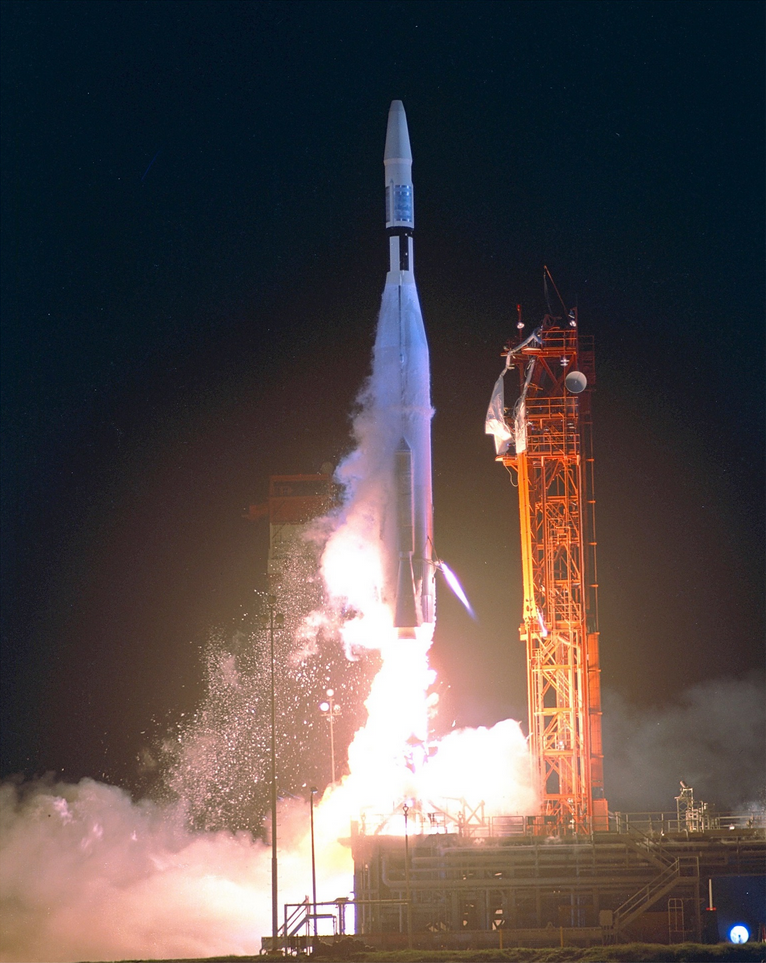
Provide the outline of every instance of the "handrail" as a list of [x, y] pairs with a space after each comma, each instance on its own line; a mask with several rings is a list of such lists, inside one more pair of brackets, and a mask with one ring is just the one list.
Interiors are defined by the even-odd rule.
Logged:
[[680, 859], [675, 859], [671, 865], [661, 872], [659, 876], [643, 887], [626, 900], [614, 913], [614, 927], [616, 931], [626, 925], [640, 914], [646, 906], [662, 895], [662, 891], [668, 884], [673, 885], [680, 874]]
[[[699, 861], [697, 856], [682, 856], [675, 859], [655, 878], [635, 893], [614, 912], [614, 927], [616, 931], [626, 926], [666, 892], [672, 889], [678, 879], [682, 876], [699, 877]], [[690, 867], [693, 872], [687, 873], [682, 871]]]
[[[482, 802], [475, 806], [464, 799], [443, 800], [440, 806], [429, 800], [424, 809], [410, 812], [411, 840], [417, 836], [457, 835], [476, 838], [512, 835], [557, 835], [557, 827], [549, 826], [544, 815], [492, 814], [484, 812]], [[638, 835], [653, 842], [665, 835], [694, 833], [683, 819], [679, 822], [677, 812], [670, 811], [608, 812], [609, 831], [622, 835]], [[717, 826], [715, 832], [766, 831], [766, 810], [751, 810], [734, 813], [711, 814]], [[356, 832], [361, 836], [385, 835], [392, 817], [401, 817], [401, 811], [395, 810], [387, 814], [369, 813], [357, 824]]]
[[657, 845], [657, 840], [640, 830], [633, 829], [626, 833], [621, 834], [626, 842], [632, 847], [634, 851], [648, 859], [651, 862], [662, 867], [668, 867], [672, 865], [674, 858], [665, 852], [662, 847]]

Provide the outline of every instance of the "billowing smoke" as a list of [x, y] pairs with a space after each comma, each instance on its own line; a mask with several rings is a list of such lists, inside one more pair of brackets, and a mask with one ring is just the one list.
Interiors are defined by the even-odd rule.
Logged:
[[[0, 898], [2, 905], [0, 960], [10, 963], [74, 961], [83, 959], [164, 958], [194, 958], [220, 954], [251, 955], [260, 952], [262, 935], [271, 932], [270, 848], [246, 833], [205, 832], [189, 829], [183, 809], [144, 801], [135, 804], [122, 790], [84, 778], [77, 786], [48, 779], [20, 785], [9, 781], [0, 786]], [[280, 807], [280, 878], [285, 901], [301, 902], [311, 890], [311, 856], [307, 806], [301, 801], [283, 801]], [[337, 842], [337, 832], [318, 815], [316, 854], [320, 887], [333, 898], [348, 893], [351, 871], [349, 851]]]
[[189, 832], [180, 813], [145, 802], [134, 804], [122, 790], [84, 778], [77, 786], [45, 781], [19, 786], [6, 782], [0, 789], [0, 879], [2, 902], [0, 957], [3, 961], [71, 961], [76, 959], [194, 957], [222, 953], [254, 953], [260, 949], [259, 934], [267, 931], [270, 914], [268, 899], [269, 862], [266, 849], [244, 834]]
[[762, 673], [756, 673], [741, 679], [730, 678], [704, 682], [681, 692], [675, 705], [652, 708], [637, 708], [607, 689], [604, 695], [604, 746], [606, 777], [610, 808], [624, 812], [651, 811], [674, 812], [681, 779], [694, 789], [696, 799], [715, 805], [720, 813], [766, 808], [766, 778], [763, 771], [766, 754], [766, 687]]

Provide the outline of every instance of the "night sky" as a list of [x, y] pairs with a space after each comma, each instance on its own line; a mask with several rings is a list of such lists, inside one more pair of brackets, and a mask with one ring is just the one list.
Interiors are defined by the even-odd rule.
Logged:
[[[462, 726], [526, 717], [516, 494], [482, 429], [486, 407], [520, 303], [530, 323], [544, 314], [543, 265], [547, 264], [567, 304], [578, 304], [581, 332], [596, 336], [595, 438], [602, 665], [606, 708], [659, 724], [686, 704], [736, 714], [738, 686], [760, 684], [764, 652], [763, 4], [753, 2], [130, 2], [6, 2], [2, 14], [2, 774], [55, 772], [135, 785], [139, 752], [203, 696], [202, 658], [209, 635], [237, 625], [265, 584], [267, 532], [241, 518], [248, 505], [264, 500], [270, 473], [314, 472], [348, 452], [352, 403], [367, 373], [386, 265], [382, 153], [389, 102], [405, 103], [414, 153], [416, 275], [431, 349], [436, 550], [460, 576], [479, 616], [473, 623], [442, 586], [433, 660], [451, 691], [444, 708]], [[741, 763], [762, 766], [762, 749]]]

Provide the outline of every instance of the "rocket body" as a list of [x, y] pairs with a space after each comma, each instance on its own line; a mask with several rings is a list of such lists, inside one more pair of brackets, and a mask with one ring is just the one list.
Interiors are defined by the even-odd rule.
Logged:
[[391, 492], [396, 494], [387, 506], [383, 535], [387, 553], [387, 593], [394, 604], [394, 623], [401, 638], [416, 638], [420, 625], [433, 625], [435, 618], [431, 444], [431, 406], [429, 353], [414, 275], [413, 239], [414, 225], [414, 200], [411, 170], [412, 156], [405, 113], [401, 101], [393, 101], [389, 113], [384, 157], [387, 235], [389, 246], [389, 264], [375, 345], [376, 399], [387, 426], [387, 449], [390, 454]]

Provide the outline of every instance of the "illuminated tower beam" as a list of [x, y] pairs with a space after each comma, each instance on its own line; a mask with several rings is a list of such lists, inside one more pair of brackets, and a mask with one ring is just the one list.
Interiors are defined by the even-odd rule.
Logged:
[[524, 606], [520, 637], [526, 645], [530, 744], [536, 782], [548, 828], [581, 833], [608, 829], [607, 802], [604, 796], [599, 654], [590, 395], [594, 378], [592, 343], [578, 335], [576, 310], [563, 324], [548, 315], [530, 338], [505, 352], [507, 367], [517, 368], [522, 390], [509, 421], [510, 447], [496, 458], [518, 475]]

